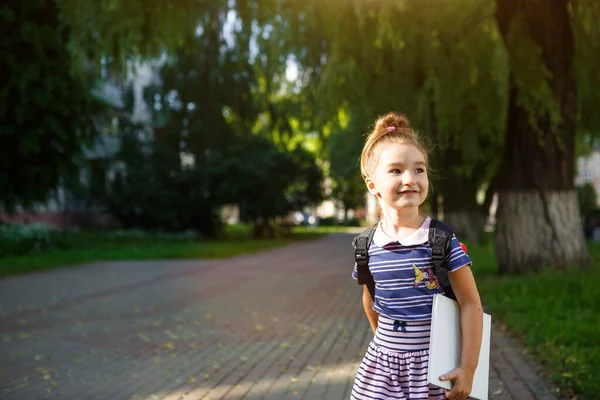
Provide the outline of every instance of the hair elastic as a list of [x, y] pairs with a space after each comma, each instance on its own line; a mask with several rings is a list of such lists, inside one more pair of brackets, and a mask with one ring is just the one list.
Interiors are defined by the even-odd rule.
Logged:
[[394, 126], [389, 126], [385, 129], [387, 129], [387, 131], [393, 131], [397, 128]]

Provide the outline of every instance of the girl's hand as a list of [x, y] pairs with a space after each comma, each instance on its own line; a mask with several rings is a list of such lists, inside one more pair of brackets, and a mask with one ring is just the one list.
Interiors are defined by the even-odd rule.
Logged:
[[441, 376], [439, 380], [446, 381], [450, 380], [454, 381], [453, 385], [451, 390], [446, 390], [445, 394], [448, 400], [463, 400], [467, 399], [472, 389], [472, 385], [473, 381], [474, 371], [470, 372], [462, 367], [458, 367], [446, 374]]

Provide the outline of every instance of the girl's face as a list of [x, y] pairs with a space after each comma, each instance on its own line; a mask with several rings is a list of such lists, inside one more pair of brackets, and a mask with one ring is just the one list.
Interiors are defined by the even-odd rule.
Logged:
[[396, 142], [382, 145], [375, 149], [378, 157], [378, 162], [372, 176], [366, 179], [369, 190], [379, 198], [388, 206], [398, 210], [403, 209], [418, 208], [426, 199], [428, 192], [428, 181], [425, 157], [419, 149], [409, 142]]

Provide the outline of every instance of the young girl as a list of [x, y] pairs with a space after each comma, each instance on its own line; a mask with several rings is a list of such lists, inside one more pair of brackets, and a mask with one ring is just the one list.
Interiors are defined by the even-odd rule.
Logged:
[[[370, 192], [377, 197], [383, 216], [376, 228], [369, 250], [369, 268], [375, 280], [375, 300], [373, 301], [365, 284], [362, 299], [364, 308], [375, 335], [359, 368], [352, 391], [351, 399], [440, 399], [465, 400], [471, 391], [474, 373], [477, 365], [482, 333], [482, 306], [470, 267], [471, 261], [454, 235], [451, 241], [451, 250], [446, 260], [451, 284], [461, 310], [462, 348], [460, 366], [439, 379], [454, 381], [450, 391], [427, 385], [429, 336], [433, 295], [443, 292], [434, 274], [428, 232], [431, 219], [421, 213], [419, 207], [427, 198], [429, 186], [427, 152], [403, 115], [390, 113], [378, 119], [364, 146], [361, 157], [361, 173]], [[355, 266], [353, 277], [357, 280], [357, 270]]]

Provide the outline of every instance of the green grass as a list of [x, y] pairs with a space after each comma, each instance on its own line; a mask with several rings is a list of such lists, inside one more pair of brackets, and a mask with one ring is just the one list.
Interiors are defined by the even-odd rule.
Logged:
[[335, 226], [315, 226], [317, 227], [309, 226], [300, 226], [294, 228], [294, 232], [301, 233], [324, 233], [345, 232], [349, 232], [360, 228], [355, 227]]
[[124, 238], [96, 232], [86, 232], [74, 233], [65, 239], [69, 244], [69, 248], [41, 252], [17, 256], [11, 256], [0, 258], [0, 276], [20, 274], [95, 261], [199, 258], [224, 258], [243, 254], [247, 254], [280, 246], [302, 240], [315, 239], [324, 236], [324, 232], [300, 230], [289, 236], [263, 240], [251, 240], [249, 228], [243, 225], [227, 227], [222, 238], [218, 240], [197, 241], [173, 240], [150, 236]]
[[491, 245], [485, 247], [469, 246], [469, 254], [474, 262], [473, 269], [482, 300], [494, 319], [504, 322], [511, 333], [522, 343], [529, 348], [542, 364], [553, 382], [558, 385], [573, 398], [584, 399], [597, 398], [600, 388], [600, 243], [590, 243], [588, 247], [594, 261], [592, 266], [586, 270], [575, 269], [560, 271], [543, 270], [538, 274], [528, 274], [520, 276], [500, 277], [496, 274], [496, 265]]

